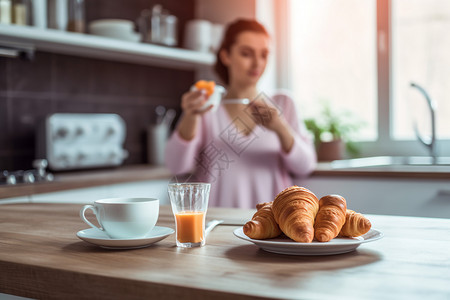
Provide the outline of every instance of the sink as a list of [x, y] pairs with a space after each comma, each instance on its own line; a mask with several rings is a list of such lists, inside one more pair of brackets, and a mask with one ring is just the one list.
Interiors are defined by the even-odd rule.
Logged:
[[331, 166], [333, 169], [356, 168], [370, 167], [385, 166], [450, 166], [450, 157], [439, 157], [435, 158], [428, 156], [378, 156], [374, 157], [369, 157], [353, 159], [341, 160], [336, 160], [331, 162]]

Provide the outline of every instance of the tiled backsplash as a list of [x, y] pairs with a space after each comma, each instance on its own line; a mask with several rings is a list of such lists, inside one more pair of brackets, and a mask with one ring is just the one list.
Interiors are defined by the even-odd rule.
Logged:
[[130, 154], [126, 164], [145, 163], [145, 127], [154, 120], [154, 108], [159, 104], [178, 109], [181, 94], [191, 86], [194, 76], [193, 72], [168, 69], [105, 61], [38, 52], [34, 61], [30, 62], [13, 59], [0, 58], [0, 75], [7, 74], [6, 79], [0, 82], [0, 169], [15, 169], [30, 168], [35, 149], [35, 128], [38, 121], [49, 114], [58, 112], [75, 113], [118, 113], [127, 123], [127, 138], [124, 146]]
[[[178, 108], [181, 94], [188, 89], [194, 79], [194, 72], [86, 58], [41, 52], [36, 52], [35, 58], [32, 62], [9, 58], [0, 58], [0, 169], [31, 169], [31, 163], [35, 156], [35, 128], [38, 121], [49, 114], [59, 112], [82, 113], [118, 113], [127, 123], [127, 137], [125, 146], [130, 155], [125, 164], [146, 163], [145, 129], [154, 119], [154, 109], [157, 105]], [[92, 0], [86, 2], [87, 18], [91, 20], [101, 18], [119, 18], [132, 19], [137, 16], [140, 10], [151, 7], [153, 1], [128, 1]], [[183, 2], [183, 5], [177, 5], [177, 0], [170, 0], [162, 4], [179, 17], [181, 26], [189, 19], [193, 18], [193, 1]]]

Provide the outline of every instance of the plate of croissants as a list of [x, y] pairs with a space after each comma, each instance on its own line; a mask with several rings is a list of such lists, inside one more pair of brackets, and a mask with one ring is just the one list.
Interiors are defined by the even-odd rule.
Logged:
[[257, 204], [257, 211], [249, 222], [234, 231], [235, 236], [255, 244], [265, 251], [291, 255], [330, 255], [351, 252], [362, 244], [380, 239], [384, 235], [379, 231], [371, 228], [371, 222], [363, 215], [347, 208], [346, 200], [341, 195], [328, 195], [318, 199], [314, 193], [304, 187], [292, 186], [279, 193], [272, 202]]

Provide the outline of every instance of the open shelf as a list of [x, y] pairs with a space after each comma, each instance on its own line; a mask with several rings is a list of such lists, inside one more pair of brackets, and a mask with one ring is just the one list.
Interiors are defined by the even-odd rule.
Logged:
[[75, 33], [51, 29], [42, 29], [28, 26], [8, 25], [0, 25], [0, 46], [5, 46], [6, 43], [16, 43], [40, 51], [103, 59], [117, 61], [182, 69], [194, 69], [204, 66], [211, 66], [215, 61], [215, 56], [210, 53], [205, 53], [184, 49], [132, 42], [123, 41], [115, 39], [85, 34]]

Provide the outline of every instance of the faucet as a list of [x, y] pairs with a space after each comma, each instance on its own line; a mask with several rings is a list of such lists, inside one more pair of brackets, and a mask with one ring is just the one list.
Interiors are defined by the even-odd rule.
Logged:
[[415, 133], [419, 141], [429, 149], [430, 155], [435, 163], [437, 157], [436, 148], [436, 122], [435, 113], [436, 107], [435, 102], [431, 99], [426, 91], [420, 86], [415, 83], [411, 82], [411, 87], [417, 88], [423, 95], [427, 101], [431, 116], [431, 136], [426, 141], [420, 134], [417, 126], [417, 122], [414, 123], [414, 127]]

